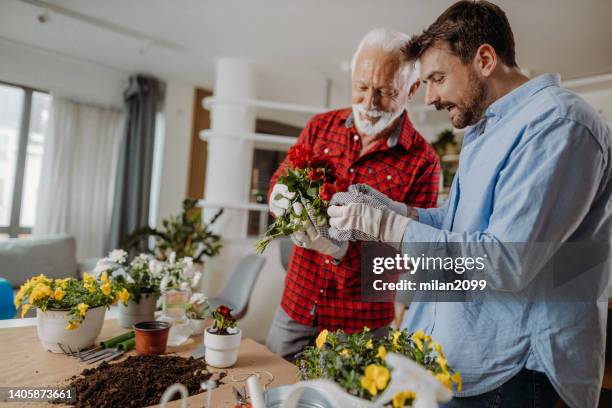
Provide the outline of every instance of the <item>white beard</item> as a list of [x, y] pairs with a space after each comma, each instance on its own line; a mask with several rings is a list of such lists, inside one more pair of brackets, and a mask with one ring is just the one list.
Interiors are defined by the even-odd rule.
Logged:
[[[396, 112], [387, 112], [376, 110], [368, 110], [361, 105], [357, 104], [352, 104], [353, 116], [353, 120], [358, 131], [369, 136], [376, 136], [385, 130], [403, 113], [404, 109], [400, 109]], [[362, 114], [371, 117], [377, 117], [381, 118], [377, 122], [373, 124], [367, 120], [363, 120], [361, 116]]]

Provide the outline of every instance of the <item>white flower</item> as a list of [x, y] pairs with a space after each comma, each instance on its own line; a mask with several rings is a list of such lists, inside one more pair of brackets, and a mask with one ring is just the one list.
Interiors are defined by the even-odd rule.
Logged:
[[176, 254], [174, 251], [170, 253], [168, 257], [168, 262], [171, 263], [175, 263], [176, 258]]
[[202, 275], [203, 274], [199, 271], [196, 271], [193, 277], [191, 286], [193, 287], [197, 286], [198, 283]]
[[98, 278], [105, 272], [111, 269], [111, 266], [107, 264], [101, 264], [98, 262], [93, 271], [93, 274], [96, 279], [100, 279]]
[[163, 263], [158, 261], [154, 259], [153, 259], [149, 261], [149, 268], [151, 275], [155, 278], [159, 278], [162, 274], [164, 267]]
[[115, 249], [110, 252], [108, 258], [112, 261], [118, 263], [123, 263], [126, 261], [127, 257], [127, 252], [121, 249]]
[[187, 268], [189, 268], [193, 265], [193, 261], [192, 257], [184, 257], [183, 260], [183, 262]]
[[194, 292], [191, 297], [188, 303], [200, 305], [207, 301], [207, 300], [206, 296], [202, 293], [196, 292]]
[[189, 289], [190, 287], [188, 283], [188, 282], [183, 281], [180, 285], [180, 289], [185, 291]]
[[167, 287], [169, 282], [169, 278], [167, 275], [163, 277], [160, 283], [160, 288], [163, 292]]

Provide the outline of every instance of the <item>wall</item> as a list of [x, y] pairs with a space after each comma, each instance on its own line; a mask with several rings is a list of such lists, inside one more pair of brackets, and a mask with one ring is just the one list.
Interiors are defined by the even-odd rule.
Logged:
[[107, 106], [122, 107], [122, 93], [128, 82], [129, 73], [115, 69], [50, 52], [34, 47], [17, 44], [0, 38], [0, 80], [41, 89], [65, 97], [79, 101], [92, 103]]

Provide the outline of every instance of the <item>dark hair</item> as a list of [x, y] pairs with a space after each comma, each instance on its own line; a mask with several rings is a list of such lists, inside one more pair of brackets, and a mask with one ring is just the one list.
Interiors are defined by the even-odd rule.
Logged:
[[500, 60], [507, 66], [516, 67], [514, 37], [508, 20], [503, 10], [496, 5], [487, 1], [468, 1], [464, 0], [456, 3], [451, 6], [438, 17], [434, 23], [424, 30], [422, 34], [415, 36], [404, 46], [403, 51], [408, 60], [415, 60], [421, 57], [426, 50], [439, 42], [447, 42], [453, 54], [459, 57], [463, 64], [471, 63], [479, 47], [485, 43], [491, 45], [495, 50]]

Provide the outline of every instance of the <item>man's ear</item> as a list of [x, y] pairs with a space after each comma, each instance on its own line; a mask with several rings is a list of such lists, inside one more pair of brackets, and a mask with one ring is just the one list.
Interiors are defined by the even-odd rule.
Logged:
[[410, 87], [408, 95], [408, 98], [411, 99], [414, 95], [418, 89], [420, 85], [420, 81], [418, 78]]
[[496, 67], [498, 62], [498, 59], [494, 48], [489, 44], [484, 43], [480, 46], [477, 51], [474, 60], [474, 64], [476, 69], [480, 72], [482, 76], [486, 77], [490, 76]]

